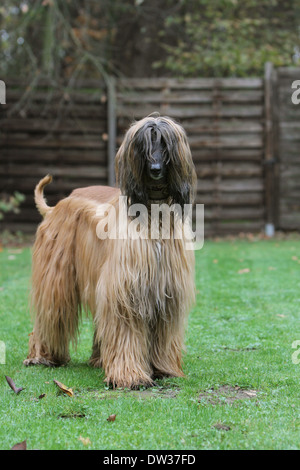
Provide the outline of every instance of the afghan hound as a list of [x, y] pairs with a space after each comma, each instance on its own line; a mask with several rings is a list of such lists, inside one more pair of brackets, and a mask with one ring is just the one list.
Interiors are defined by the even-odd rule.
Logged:
[[[75, 344], [82, 310], [91, 312], [94, 323], [94, 336], [90, 364], [104, 369], [106, 382], [114, 387], [136, 388], [153, 385], [155, 379], [167, 376], [183, 377], [182, 358], [184, 334], [187, 315], [194, 299], [194, 252], [186, 249], [184, 236], [175, 236], [176, 229], [184, 226], [179, 210], [170, 212], [170, 237], [162, 237], [161, 218], [158, 223], [158, 235], [154, 238], [149, 236], [152, 205], [182, 208], [193, 202], [196, 184], [196, 175], [186, 134], [183, 128], [169, 117], [149, 116], [132, 124], [127, 132], [115, 158], [116, 187], [94, 186], [77, 189], [53, 207], [48, 206], [43, 195], [43, 187], [52, 181], [50, 174], [42, 179], [35, 188], [35, 201], [38, 209], [44, 219], [38, 228], [33, 249], [32, 284], [31, 296], [34, 318], [34, 328], [29, 340], [29, 353], [24, 365], [43, 364], [49, 366], [58, 366], [69, 362], [69, 343]], [[126, 236], [123, 222], [134, 223], [137, 237]], [[126, 203], [128, 211], [122, 224], [119, 220], [121, 196]], [[147, 208], [147, 216], [134, 218], [132, 214], [136, 205]], [[117, 227], [118, 237], [109, 236], [108, 224], [114, 233]]]

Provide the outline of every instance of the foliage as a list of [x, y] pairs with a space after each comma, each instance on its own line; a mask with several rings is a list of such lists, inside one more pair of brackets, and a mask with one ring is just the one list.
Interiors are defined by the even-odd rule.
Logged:
[[[265, 62], [270, 61], [276, 66], [292, 65], [294, 56], [295, 62], [300, 64], [299, 55], [299, 39], [300, 17], [296, 1], [290, 0], [283, 2], [279, 0], [183, 0], [179, 11], [173, 16], [169, 16], [165, 22], [166, 28], [162, 37], [167, 53], [167, 57], [164, 63], [165, 68], [176, 75], [189, 76], [214, 76], [218, 77], [262, 75]], [[168, 41], [168, 35], [172, 38], [172, 42]], [[154, 65], [161, 66], [159, 61]], [[173, 32], [176, 31], [176, 39]]]
[[0, 39], [1, 45], [0, 58], [3, 75], [30, 77], [36, 80], [45, 76], [57, 84], [62, 79], [71, 80], [71, 85], [78, 76], [107, 78], [111, 74], [123, 74], [137, 77], [168, 74], [175, 76], [239, 76], [262, 75], [264, 63], [271, 60], [275, 65], [289, 65], [299, 63], [300, 52], [299, 29], [300, 6], [298, 0], [113, 0], [66, 1], [60, 0], [3, 0], [0, 7]]
[[87, 1], [83, 6], [81, 1], [67, 2], [60, 0], [36, 0], [35, 2], [10, 0], [4, 0], [0, 10], [0, 37], [3, 46], [1, 60], [3, 67], [2, 73], [11, 76], [20, 76], [34, 78], [36, 82], [40, 78], [51, 78], [55, 84], [62, 78], [75, 80], [78, 75], [93, 76], [106, 76], [114, 70], [111, 59], [111, 47], [115, 31], [116, 15], [121, 14], [128, 9], [119, 2], [111, 2], [107, 0], [101, 2]]
[[25, 196], [17, 191], [15, 191], [13, 195], [9, 195], [5, 194], [1, 195], [0, 193], [0, 220], [4, 218], [4, 213], [10, 212], [19, 213], [19, 205], [25, 200]]

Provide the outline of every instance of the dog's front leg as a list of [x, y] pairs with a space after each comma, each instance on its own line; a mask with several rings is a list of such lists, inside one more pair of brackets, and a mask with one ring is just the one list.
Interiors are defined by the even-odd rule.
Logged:
[[123, 316], [119, 315], [115, 315], [107, 321], [100, 321], [97, 326], [96, 335], [98, 339], [99, 349], [99, 361], [91, 361], [96, 366], [101, 365], [105, 372], [105, 381], [115, 388], [128, 388], [135, 389], [141, 386], [149, 387], [154, 384], [151, 378], [152, 372], [149, 359], [149, 343], [148, 328], [141, 319], [135, 318], [127, 318], [123, 311]]

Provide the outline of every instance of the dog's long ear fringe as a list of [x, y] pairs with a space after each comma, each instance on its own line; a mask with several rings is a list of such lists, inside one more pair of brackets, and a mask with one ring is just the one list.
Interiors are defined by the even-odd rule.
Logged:
[[197, 183], [197, 177], [187, 137], [183, 127], [165, 115], [164, 117], [148, 117], [134, 123], [127, 132], [116, 156], [115, 162], [116, 180], [123, 194], [127, 196], [130, 204], [137, 203], [147, 204], [147, 191], [144, 183], [142, 179], [143, 166], [145, 158], [151, 149], [151, 134], [149, 134], [149, 130], [154, 127], [159, 134], [160, 138], [164, 141], [166, 157], [169, 166], [168, 173], [168, 189], [173, 203], [177, 203], [183, 208], [185, 204], [190, 204], [194, 202]]
[[43, 217], [45, 217], [47, 213], [49, 213], [53, 208], [47, 205], [46, 201], [43, 194], [43, 190], [45, 186], [52, 182], [52, 177], [51, 175], [47, 175], [41, 180], [39, 182], [35, 188], [34, 195], [36, 205], [38, 210]]

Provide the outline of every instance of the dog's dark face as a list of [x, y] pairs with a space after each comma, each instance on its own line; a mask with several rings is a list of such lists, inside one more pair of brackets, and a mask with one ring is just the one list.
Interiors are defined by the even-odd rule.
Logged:
[[116, 157], [116, 170], [117, 180], [124, 195], [128, 196], [129, 205], [136, 203], [145, 204], [154, 200], [178, 204], [182, 207], [186, 204], [193, 202], [193, 196], [195, 188], [196, 176], [189, 146], [183, 128], [168, 117], [149, 117], [137, 122], [129, 129], [119, 150]]
[[168, 198], [169, 194], [167, 177], [168, 163], [166, 153], [166, 146], [158, 129], [152, 129], [151, 134], [151, 149], [148, 156], [146, 156], [145, 162], [145, 166], [143, 174], [143, 178], [146, 188], [149, 200], [163, 200]]

